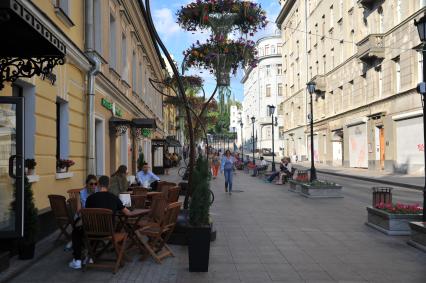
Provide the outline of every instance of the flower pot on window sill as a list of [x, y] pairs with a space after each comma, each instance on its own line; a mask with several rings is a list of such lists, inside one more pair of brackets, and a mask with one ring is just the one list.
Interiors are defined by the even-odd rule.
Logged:
[[57, 168], [57, 173], [64, 173], [68, 172], [68, 168]]
[[30, 176], [35, 175], [35, 169], [34, 168], [30, 169], [29, 168], [25, 168], [25, 172], [27, 176]]

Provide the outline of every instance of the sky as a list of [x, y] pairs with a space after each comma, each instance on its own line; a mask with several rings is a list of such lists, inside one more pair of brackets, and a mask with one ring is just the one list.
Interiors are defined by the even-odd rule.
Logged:
[[[184, 30], [176, 23], [176, 18], [175, 14], [179, 10], [181, 6], [196, 0], [155, 0], [151, 2], [152, 15], [154, 23], [161, 38], [169, 51], [180, 66], [183, 58], [183, 51], [187, 49], [197, 40], [204, 42], [208, 37], [211, 31], [197, 32], [195, 33]], [[252, 39], [256, 40], [264, 36], [271, 35], [276, 31], [275, 19], [276, 19], [280, 10], [280, 6], [277, 0], [252, 0], [258, 2], [267, 13], [269, 23], [266, 29], [258, 32]], [[195, 74], [201, 76], [205, 81], [204, 86], [208, 97], [212, 92], [216, 86], [214, 77], [205, 70], [193, 69], [186, 74]], [[243, 97], [243, 84], [241, 84], [243, 73], [240, 69], [238, 73], [231, 81], [231, 90], [237, 100], [242, 101]]]

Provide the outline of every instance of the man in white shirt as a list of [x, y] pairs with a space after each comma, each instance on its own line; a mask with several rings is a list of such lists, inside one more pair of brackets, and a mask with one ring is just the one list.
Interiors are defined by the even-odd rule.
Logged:
[[160, 178], [150, 171], [149, 172], [149, 167], [147, 163], [144, 163], [143, 166], [142, 170], [137, 173], [136, 175], [136, 179], [139, 185], [140, 185], [147, 188], [150, 187], [155, 190], [156, 190], [158, 182], [159, 180], [160, 182]]
[[255, 167], [254, 171], [252, 176], [254, 177], [258, 175], [258, 171], [268, 166], [268, 164], [264, 159], [264, 157], [260, 157], [260, 164]]

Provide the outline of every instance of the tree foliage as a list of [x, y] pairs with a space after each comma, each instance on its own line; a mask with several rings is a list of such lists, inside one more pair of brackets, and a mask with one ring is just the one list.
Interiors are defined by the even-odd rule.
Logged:
[[193, 183], [193, 187], [192, 197], [190, 205], [190, 216], [189, 220], [191, 225], [199, 227], [209, 225], [209, 212], [211, 200], [210, 187], [209, 165], [207, 159], [201, 155], [197, 158], [196, 167], [194, 168]]

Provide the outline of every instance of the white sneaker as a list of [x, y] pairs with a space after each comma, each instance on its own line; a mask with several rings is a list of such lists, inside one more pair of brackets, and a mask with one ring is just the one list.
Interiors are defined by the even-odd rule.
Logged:
[[81, 269], [82, 267], [82, 265], [81, 260], [77, 260], [73, 259], [69, 264], [69, 267], [75, 269]]
[[86, 257], [83, 262], [85, 262], [82, 264], [86, 265], [89, 264], [93, 264], [94, 262], [92, 258]]

